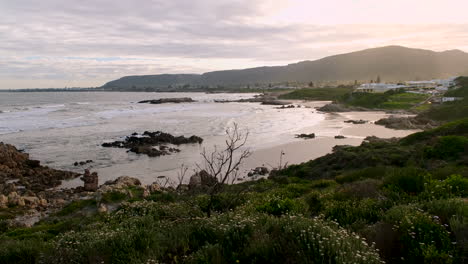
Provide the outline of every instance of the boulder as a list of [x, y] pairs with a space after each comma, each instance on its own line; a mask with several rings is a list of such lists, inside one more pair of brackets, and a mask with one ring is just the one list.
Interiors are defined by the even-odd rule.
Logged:
[[121, 189], [126, 187], [135, 186], [141, 186], [141, 183], [139, 179], [130, 177], [128, 176], [121, 176], [116, 179], [112, 181], [108, 181], [103, 184], [106, 185], [111, 186], [114, 188], [119, 188]]
[[149, 193], [159, 192], [163, 190], [161, 188], [157, 183], [153, 183], [149, 185], [147, 185], [145, 189], [149, 191]]
[[41, 206], [41, 199], [37, 198], [39, 197], [30, 196], [27, 196], [23, 197], [25, 204], [25, 206], [27, 206], [31, 208], [36, 208]]
[[[18, 192], [11, 192], [8, 196], [8, 204], [12, 206], [14, 206], [22, 204], [23, 207], [24, 205], [24, 201], [21, 196], [16, 193]], [[21, 202], [20, 200], [21, 198]]]
[[8, 206], [8, 197], [2, 194], [0, 194], [0, 208], [7, 208]]
[[105, 204], [101, 203], [98, 208], [99, 209], [97, 209], [99, 213], [107, 213], [108, 211], [108, 209]]
[[248, 175], [250, 177], [255, 175], [259, 175], [263, 176], [268, 174], [269, 172], [268, 168], [264, 167], [258, 167], [254, 169], [249, 172]]
[[204, 170], [201, 170], [195, 174], [190, 177], [189, 185], [188, 186], [190, 190], [202, 187], [202, 188], [211, 187], [218, 183], [218, 179], [214, 177]]
[[145, 103], [154, 104], [173, 103], [187, 103], [196, 102], [191, 98], [187, 97], [183, 97], [181, 98], [163, 98], [159, 99], [147, 100], [140, 101], [137, 103]]
[[315, 133], [311, 133], [309, 134], [300, 134], [296, 135], [296, 139], [297, 138], [311, 139], [315, 138]]
[[84, 190], [87, 191], [93, 192], [97, 190], [98, 188], [98, 175], [96, 172], [90, 173], [91, 172], [87, 169], [86, 169], [84, 174], [83, 177], [79, 178], [84, 182]]
[[338, 139], [345, 139], [346, 137], [342, 135], [337, 135], [333, 138]]

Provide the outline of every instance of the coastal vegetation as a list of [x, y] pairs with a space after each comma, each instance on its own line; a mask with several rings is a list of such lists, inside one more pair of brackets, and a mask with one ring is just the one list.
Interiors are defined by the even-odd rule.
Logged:
[[[414, 134], [399, 140], [386, 140], [369, 138], [359, 147], [336, 147], [333, 153], [312, 161], [273, 172], [269, 179], [226, 186], [211, 195], [201, 191], [191, 192], [169, 188], [156, 190], [146, 197], [141, 186], [129, 186], [115, 193], [110, 193], [100, 198], [92, 197], [74, 202], [30, 228], [8, 226], [6, 219], [2, 220], [1, 233], [0, 263], [195, 263], [383, 263], [463, 263], [467, 261], [468, 191], [468, 119], [463, 119], [434, 129]], [[115, 212], [100, 212], [98, 204], [116, 205]]]
[[337, 100], [347, 94], [353, 91], [353, 86], [340, 86], [335, 88], [306, 88], [292, 91], [279, 96], [280, 99], [301, 100], [332, 101]]
[[[191, 178], [188, 186], [181, 185], [170, 187], [159, 185], [144, 187], [135, 179], [119, 179], [89, 195], [81, 197], [53, 212], [31, 227], [12, 225], [10, 220], [16, 217], [17, 206], [0, 209], [0, 263], [425, 263], [466, 263], [468, 258], [468, 123], [467, 112], [456, 112], [466, 106], [466, 99], [430, 107], [428, 111], [420, 114], [443, 121], [442, 125], [398, 139], [383, 139], [369, 137], [359, 146], [336, 146], [330, 154], [301, 164], [285, 167], [281, 165], [270, 173], [269, 178], [235, 184], [224, 184], [237, 172], [234, 152], [243, 142], [243, 136], [235, 134], [227, 144], [226, 152], [205, 153], [205, 160], [213, 169], [193, 175], [201, 182], [210, 180], [214, 175], [219, 175], [218, 180], [200, 188], [192, 188], [196, 181]], [[235, 164], [224, 173], [217, 169], [216, 164], [230, 164], [230, 160]], [[412, 101], [396, 92], [382, 96]], [[371, 100], [371, 105], [383, 105], [388, 101]], [[181, 168], [181, 176], [187, 171]], [[466, 89], [466, 85], [456, 89]]]

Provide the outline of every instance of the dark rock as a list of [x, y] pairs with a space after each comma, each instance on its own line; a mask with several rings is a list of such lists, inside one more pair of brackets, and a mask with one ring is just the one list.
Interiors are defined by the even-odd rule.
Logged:
[[198, 172], [190, 177], [189, 185], [188, 186], [189, 190], [200, 188], [207, 189], [205, 188], [211, 187], [218, 183], [218, 179], [214, 177], [204, 170], [200, 170], [202, 171]]
[[375, 124], [384, 126], [388, 128], [395, 129], [420, 129], [425, 130], [434, 128], [440, 125], [440, 122], [435, 121], [427, 118], [417, 116], [415, 117], [403, 117], [389, 116], [391, 117], [381, 119], [375, 122]]
[[149, 100], [144, 100], [137, 103], [161, 104], [166, 103], [188, 103], [195, 102], [192, 98], [184, 97], [182, 98], [165, 98]]
[[333, 138], [338, 139], [345, 139], [346, 137], [342, 135], [337, 135]]
[[248, 175], [250, 177], [255, 175], [259, 175], [263, 176], [268, 174], [269, 172], [268, 168], [264, 167], [258, 167], [254, 169], [249, 172]]
[[340, 104], [333, 103], [317, 108], [317, 110], [324, 112], [340, 112], [359, 111], [367, 111], [370, 110], [365, 108], [359, 107], [355, 107], [347, 106]]
[[80, 178], [84, 183], [84, 190], [93, 192], [97, 190], [98, 188], [98, 175], [96, 172], [90, 173], [91, 172], [87, 169], [86, 168], [84, 175]]
[[298, 138], [311, 139], [315, 138], [315, 133], [311, 133], [309, 134], [299, 134], [294, 137]]
[[[180, 152], [180, 150], [176, 148], [172, 148], [163, 144], [174, 144], [172, 145], [191, 144], [196, 143], [201, 144], [203, 141], [203, 139], [199, 137], [194, 135], [189, 137], [179, 136], [174, 136], [170, 134], [159, 131], [155, 132], [151, 132], [145, 131], [141, 136], [132, 134], [132, 136], [126, 137], [125, 141], [117, 141], [109, 143], [103, 143], [101, 147], [106, 147], [127, 148], [131, 152], [138, 154], [143, 154], [147, 155], [151, 157], [155, 157], [165, 155], [170, 155], [171, 153]], [[157, 145], [159, 149], [155, 148]]]
[[77, 166], [82, 166], [89, 163], [93, 163], [93, 160], [88, 160], [84, 161], [74, 162], [74, 164], [72, 165]]
[[[14, 190], [22, 194], [27, 191], [37, 192], [59, 186], [62, 180], [74, 178], [79, 176], [79, 174], [71, 172], [52, 169], [45, 166], [41, 166], [39, 161], [29, 159], [29, 154], [18, 151], [14, 146], [8, 144], [0, 143], [0, 182], [5, 182], [14, 180], [19, 182], [22, 187], [16, 186]], [[3, 188], [3, 193], [8, 192], [10, 188], [7, 183]]]
[[40, 167], [40, 161], [36, 160], [26, 160], [26, 164], [30, 167], [32, 168], [36, 168]]
[[368, 121], [360, 119], [361, 120], [348, 120], [344, 121], [345, 123], [360, 124], [364, 124], [368, 122]]

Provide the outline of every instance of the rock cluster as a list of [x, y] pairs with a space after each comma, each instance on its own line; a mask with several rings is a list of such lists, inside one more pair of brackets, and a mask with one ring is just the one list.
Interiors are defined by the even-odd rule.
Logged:
[[370, 110], [365, 108], [359, 107], [355, 107], [347, 106], [340, 104], [335, 103], [331, 103], [317, 108], [318, 111], [327, 112], [340, 112], [359, 111], [365, 111]]
[[315, 138], [315, 133], [311, 133], [309, 134], [299, 134], [294, 137], [298, 138], [311, 139]]
[[345, 123], [360, 124], [364, 124], [368, 122], [369, 121], [365, 120], [359, 119], [361, 120], [347, 120], [343, 122]]
[[91, 172], [87, 169], [86, 168], [84, 175], [80, 178], [84, 183], [84, 190], [93, 192], [97, 190], [98, 188], [98, 175], [96, 172], [90, 173]]
[[165, 98], [149, 100], [144, 100], [137, 103], [161, 104], [166, 103], [188, 103], [195, 102], [192, 98], [184, 97], [182, 98]]
[[206, 189], [213, 186], [217, 184], [218, 182], [217, 178], [211, 175], [206, 171], [205, 170], [201, 170], [190, 177], [189, 185], [188, 186], [189, 190], [202, 189]]
[[29, 159], [29, 155], [21, 152], [13, 146], [8, 144], [0, 143], [0, 193], [7, 195], [12, 191], [16, 191], [22, 193], [26, 193], [27, 191], [38, 192], [60, 185], [62, 180], [74, 178], [79, 176], [79, 174], [71, 172], [52, 169], [46, 166], [41, 166], [39, 161]]
[[251, 177], [257, 175], [264, 176], [268, 174], [269, 172], [268, 168], [264, 167], [256, 167], [256, 168], [252, 170], [249, 172], [248, 172], [247, 176]]
[[141, 135], [136, 134], [138, 133], [134, 133], [130, 136], [126, 137], [124, 141], [117, 141], [109, 143], [103, 143], [101, 147], [106, 147], [125, 148], [129, 151], [138, 154], [143, 154], [147, 155], [151, 157], [155, 157], [164, 155], [168, 155], [175, 152], [179, 152], [180, 150], [176, 148], [168, 147], [167, 144], [171, 144], [176, 145], [196, 143], [201, 144], [204, 140], [200, 137], [193, 135], [189, 137], [179, 136], [174, 136], [168, 133], [160, 132], [162, 131], [150, 132], [146, 131]]
[[391, 117], [381, 119], [375, 122], [375, 124], [384, 126], [388, 128], [395, 129], [420, 129], [425, 130], [434, 128], [440, 125], [440, 123], [436, 121], [426, 118], [415, 116], [417, 117], [403, 117], [389, 116]]
[[93, 163], [93, 160], [85, 160], [87, 161], [74, 162], [74, 166], [81, 166], [91, 163]]

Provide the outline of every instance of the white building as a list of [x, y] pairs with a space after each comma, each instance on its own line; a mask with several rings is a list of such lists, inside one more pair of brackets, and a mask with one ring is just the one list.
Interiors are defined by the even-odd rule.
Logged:
[[383, 83], [367, 83], [360, 85], [356, 90], [355, 88], [355, 92], [359, 92], [376, 93], [382, 93], [391, 90], [408, 88], [404, 85], [391, 84]]
[[409, 87], [407, 88], [420, 89], [433, 89], [437, 87], [437, 83], [434, 81], [408, 81], [404, 83]]

